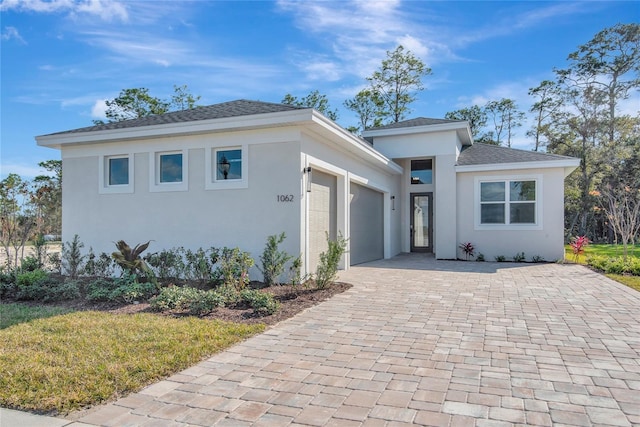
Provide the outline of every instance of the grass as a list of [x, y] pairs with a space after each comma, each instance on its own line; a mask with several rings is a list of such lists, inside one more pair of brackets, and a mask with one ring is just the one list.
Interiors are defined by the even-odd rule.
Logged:
[[[584, 253], [578, 257], [578, 263], [585, 264], [586, 257], [591, 256], [601, 256], [612, 257], [623, 256], [623, 249], [622, 245], [610, 244], [590, 244], [585, 247]], [[626, 255], [640, 258], [640, 245], [628, 245], [628, 251]], [[572, 261], [576, 260], [572, 249], [569, 245], [565, 245], [565, 259]]]
[[194, 318], [171, 318], [148, 313], [128, 314], [115, 314], [91, 311], [84, 311], [33, 320], [0, 330], [0, 406], [44, 413], [65, 413], [121, 397], [188, 367], [219, 351], [264, 329], [264, 325], [247, 325]]
[[17, 324], [31, 321], [37, 319], [50, 317], [67, 313], [73, 310], [59, 307], [39, 306], [29, 306], [15, 303], [13, 304], [0, 304], [0, 329], [4, 329]]
[[634, 276], [614, 274], [606, 274], [607, 277], [618, 282], [623, 284], [635, 290], [640, 292], [640, 276]]

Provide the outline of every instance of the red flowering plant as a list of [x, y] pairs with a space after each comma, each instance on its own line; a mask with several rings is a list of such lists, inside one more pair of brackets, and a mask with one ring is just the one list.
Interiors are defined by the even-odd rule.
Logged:
[[571, 239], [570, 245], [573, 251], [574, 257], [574, 261], [578, 263], [579, 256], [583, 254], [586, 246], [590, 243], [589, 239], [585, 236], [576, 236]]
[[472, 243], [468, 242], [464, 243], [460, 243], [459, 247], [465, 254], [467, 262], [468, 261], [470, 257], [474, 257], [475, 248]]

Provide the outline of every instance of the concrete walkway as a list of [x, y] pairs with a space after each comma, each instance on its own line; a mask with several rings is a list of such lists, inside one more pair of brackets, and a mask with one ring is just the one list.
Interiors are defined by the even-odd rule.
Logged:
[[341, 279], [355, 284], [352, 289], [168, 379], [129, 396], [95, 410], [70, 425], [76, 427], [88, 425], [113, 426], [305, 425], [370, 426], [419, 424], [441, 426], [573, 425], [578, 426], [606, 425], [623, 426], [640, 425], [640, 294], [585, 268], [575, 265], [490, 263], [438, 261], [423, 255], [402, 255], [391, 260], [366, 264], [341, 274]]

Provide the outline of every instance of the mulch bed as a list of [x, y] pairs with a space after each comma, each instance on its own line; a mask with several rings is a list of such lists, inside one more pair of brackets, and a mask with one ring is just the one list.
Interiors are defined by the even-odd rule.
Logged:
[[[216, 319], [233, 322], [249, 324], [262, 323], [268, 325], [272, 325], [294, 316], [298, 313], [349, 289], [353, 285], [346, 283], [338, 282], [324, 289], [316, 289], [312, 284], [308, 287], [303, 286], [281, 285], [264, 287], [258, 282], [252, 282], [250, 287], [259, 288], [261, 291], [271, 293], [279, 303], [279, 309], [275, 314], [267, 316], [255, 316], [252, 309], [247, 307], [227, 308], [219, 308], [203, 318]], [[143, 312], [152, 312], [149, 303], [127, 304], [105, 303], [90, 302], [83, 298], [74, 300], [45, 304], [35, 301], [20, 301], [21, 303], [31, 305], [47, 305], [63, 307], [78, 311], [87, 310], [105, 311], [120, 314], [129, 314]], [[153, 312], [161, 315], [172, 316], [181, 314], [161, 313]]]

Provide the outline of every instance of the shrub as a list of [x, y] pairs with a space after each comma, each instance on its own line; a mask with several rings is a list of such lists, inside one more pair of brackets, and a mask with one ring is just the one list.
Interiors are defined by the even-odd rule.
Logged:
[[27, 272], [34, 271], [43, 267], [42, 263], [35, 257], [33, 256], [28, 256], [26, 257], [25, 257], [21, 260], [20, 269], [23, 272]]
[[464, 243], [460, 243], [459, 247], [465, 254], [466, 260], [468, 261], [470, 257], [474, 257], [474, 254], [475, 248], [472, 243], [468, 242]]
[[241, 292], [241, 299], [248, 304], [253, 309], [255, 314], [259, 316], [262, 316], [274, 314], [277, 310], [279, 306], [278, 302], [274, 299], [273, 295], [257, 290], [252, 290], [246, 289]]
[[608, 274], [628, 274], [636, 276], [640, 276], [640, 259], [636, 258], [628, 257], [625, 261], [624, 257], [590, 256], [586, 261], [587, 265]]
[[285, 270], [285, 264], [294, 257], [291, 256], [284, 251], [277, 250], [279, 246], [286, 238], [284, 231], [279, 235], [274, 235], [268, 236], [266, 245], [260, 258], [261, 266], [259, 269], [262, 273], [264, 283], [268, 286], [274, 285]]
[[476, 256], [476, 261], [479, 262], [483, 262], [485, 261], [485, 257], [483, 253], [479, 253], [477, 257]]
[[96, 277], [111, 277], [114, 272], [114, 261], [110, 255], [103, 252], [96, 256], [91, 247], [86, 257], [86, 261], [83, 270], [84, 275]]
[[89, 284], [87, 288], [87, 298], [91, 301], [101, 301], [130, 303], [142, 301], [149, 299], [156, 292], [156, 287], [154, 283], [148, 282], [138, 282], [136, 274], [125, 274], [116, 280], [99, 279]]
[[223, 296], [214, 290], [203, 291], [192, 287], [181, 287], [173, 286], [163, 289], [157, 297], [152, 298], [150, 302], [153, 309], [159, 311], [175, 310], [182, 311], [187, 311], [192, 314], [199, 315], [205, 315], [210, 313], [219, 307], [224, 306], [225, 301]]
[[291, 264], [289, 268], [289, 278], [290, 276], [289, 282], [290, 284], [296, 286], [306, 282], [309, 278], [309, 274], [302, 275], [302, 258], [300, 254], [299, 256], [294, 259]]
[[185, 264], [181, 253], [184, 249], [180, 248], [171, 248], [173, 249], [166, 250], [166, 249], [156, 253], [149, 254], [145, 256], [145, 260], [150, 267], [152, 268], [156, 276], [162, 280], [173, 279], [180, 279], [184, 278], [185, 270]]
[[132, 248], [123, 240], [119, 240], [115, 245], [118, 250], [112, 253], [112, 257], [117, 265], [121, 267], [124, 273], [132, 274], [135, 275], [139, 273], [152, 280], [155, 280], [153, 273], [140, 255], [143, 252], [148, 248], [150, 241], [143, 244], [139, 244]]
[[250, 281], [248, 270], [254, 265], [254, 260], [251, 258], [249, 253], [242, 251], [237, 247], [232, 249], [225, 247], [220, 252], [218, 272], [223, 284], [223, 285], [232, 286], [237, 290], [243, 290]]
[[[49, 276], [41, 270], [37, 270], [33, 272], [23, 273], [19, 275], [20, 279], [15, 289], [15, 297], [19, 300], [30, 300], [48, 302], [74, 299], [80, 297], [80, 285], [75, 281], [59, 282]], [[29, 280], [24, 281], [26, 275], [30, 275]], [[44, 273], [44, 276], [39, 273], [38, 272]]]
[[62, 263], [61, 254], [57, 252], [55, 252], [48, 255], [47, 258], [49, 269], [51, 271], [59, 273], [61, 272], [61, 267]]
[[176, 310], [186, 310], [197, 296], [199, 291], [195, 288], [189, 287], [169, 286], [161, 290], [159, 294], [151, 299], [150, 302], [152, 308], [157, 311]]
[[316, 271], [315, 282], [318, 289], [323, 289], [334, 283], [337, 277], [337, 273], [340, 260], [346, 249], [347, 242], [344, 238], [341, 233], [335, 241], [330, 239], [328, 233], [326, 233], [326, 237], [328, 245], [327, 251], [320, 254], [320, 262], [317, 267]]
[[39, 233], [35, 238], [33, 242], [33, 254], [37, 264], [37, 268], [42, 268], [45, 264], [47, 257], [47, 248], [45, 239], [43, 234]]
[[76, 279], [81, 271], [81, 269], [84, 257], [81, 253], [81, 249], [85, 245], [79, 240], [79, 236], [76, 234], [71, 242], [65, 242], [62, 247], [61, 265], [67, 275], [72, 279]]
[[216, 269], [214, 268], [219, 258], [219, 250], [213, 247], [206, 250], [200, 248], [194, 251], [188, 250], [184, 251], [184, 256], [185, 260], [184, 265], [184, 272], [186, 279], [199, 281], [202, 284], [210, 283], [218, 280], [219, 275]]
[[506, 257], [502, 255], [498, 255], [494, 257], [495, 259], [495, 261], [500, 262], [504, 262], [506, 261]]
[[543, 262], [545, 261], [543, 257], [539, 255], [534, 255], [532, 258], [532, 262], [537, 263]]
[[517, 253], [514, 257], [513, 255], [513, 261], [516, 262], [524, 262], [526, 259], [525, 253], [523, 252], [519, 252], [521, 253]]
[[47, 273], [41, 269], [37, 269], [32, 271], [27, 271], [17, 274], [16, 279], [16, 285], [19, 287], [23, 287], [32, 286], [43, 280], [47, 278]]

